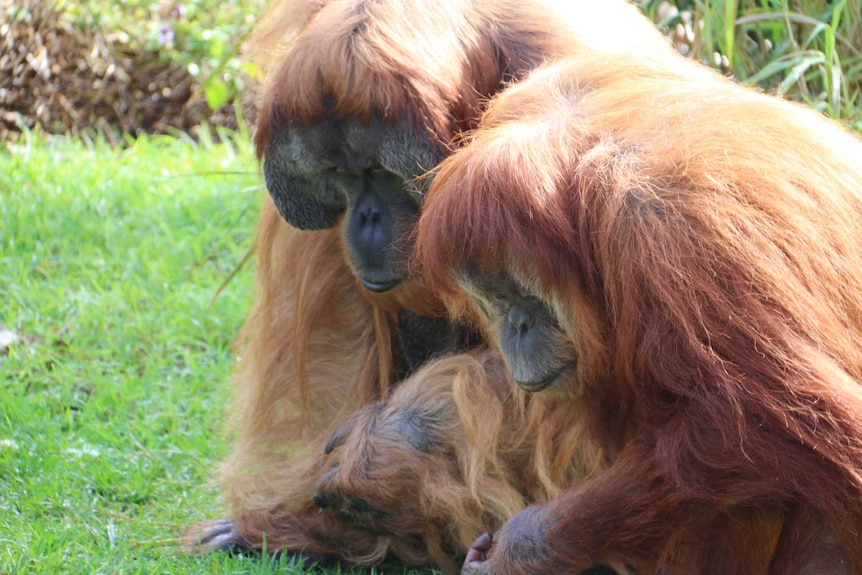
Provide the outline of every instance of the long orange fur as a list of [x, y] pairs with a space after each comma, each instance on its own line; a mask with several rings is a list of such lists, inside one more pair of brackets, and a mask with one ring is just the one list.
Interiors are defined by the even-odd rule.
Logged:
[[862, 569], [862, 140], [809, 108], [739, 86], [694, 62], [586, 52], [547, 67], [498, 96], [467, 145], [444, 161], [433, 182], [419, 226], [417, 248], [426, 271], [455, 314], [474, 314], [470, 298], [457, 284], [465, 269], [490, 279], [509, 277], [552, 309], [578, 359], [575, 373], [559, 392], [571, 396], [555, 425], [587, 426], [612, 461], [607, 470], [563, 491], [553, 502], [528, 508], [497, 532], [487, 562], [472, 561], [464, 572], [493, 574], [574, 573], [596, 561], [618, 560], [637, 567], [638, 573], [800, 574], [805, 573], [856, 574]]
[[[397, 330], [396, 311], [401, 306], [426, 316], [444, 313], [443, 305], [418, 271], [412, 280], [388, 294], [372, 294], [359, 287], [345, 261], [339, 229], [311, 232], [295, 230], [281, 220], [271, 201], [265, 201], [257, 233], [257, 299], [237, 345], [240, 359], [229, 420], [235, 436], [231, 453], [221, 467], [220, 482], [230, 505], [234, 531], [250, 546], [299, 552], [361, 564], [378, 563], [387, 553], [411, 563], [431, 562], [451, 568], [453, 557], [466, 551], [470, 532], [498, 527], [520, 505], [545, 499], [600, 467], [600, 454], [578, 429], [563, 427], [560, 412], [529, 401], [530, 409], [504, 433], [492, 425], [483, 403], [448, 405], [457, 432], [449, 438], [456, 449], [447, 465], [470, 460], [454, 476], [470, 494], [440, 508], [419, 505], [420, 499], [442, 501], [447, 492], [424, 492], [412, 484], [392, 487], [416, 496], [416, 509], [427, 510], [427, 529], [394, 530], [399, 518], [371, 533], [353, 530], [315, 507], [310, 497], [334, 461], [323, 453], [327, 440], [355, 411], [386, 398], [399, 377], [393, 364], [393, 339]], [[313, 122], [327, 116], [411, 120], [444, 155], [457, 148], [461, 132], [473, 128], [488, 99], [507, 82], [516, 81], [538, 65], [587, 48], [612, 52], [653, 52], [659, 57], [674, 58], [672, 48], [636, 7], [622, 0], [507, 0], [315, 1], [283, 0], [270, 7], [252, 45], [269, 72], [258, 119], [256, 142], [262, 155], [273, 131], [288, 121]], [[478, 486], [510, 479], [493, 475], [510, 463], [500, 460], [504, 446], [514, 441], [533, 442], [527, 478], [504, 487], [521, 497], [498, 506]], [[499, 359], [486, 358], [475, 365], [477, 349], [463, 357], [444, 358], [430, 373], [449, 373], [462, 362], [486, 369], [458, 371], [483, 383], [499, 372]], [[423, 467], [406, 448], [389, 453], [394, 464]], [[204, 538], [213, 523], [195, 525], [186, 536], [191, 545]], [[446, 405], [454, 392], [438, 385], [435, 401]], [[420, 371], [407, 389], [421, 389], [425, 371]], [[381, 489], [372, 482], [352, 486], [357, 492]], [[498, 434], [489, 438], [476, 431], [491, 427]], [[440, 521], [448, 521], [452, 529], [440, 531]]]

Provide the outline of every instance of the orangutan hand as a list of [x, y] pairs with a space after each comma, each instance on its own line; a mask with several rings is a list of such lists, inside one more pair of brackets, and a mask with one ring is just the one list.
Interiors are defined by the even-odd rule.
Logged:
[[467, 554], [462, 570], [461, 575], [490, 575], [490, 565], [489, 556], [491, 548], [493, 544], [493, 535], [486, 532], [475, 540]]

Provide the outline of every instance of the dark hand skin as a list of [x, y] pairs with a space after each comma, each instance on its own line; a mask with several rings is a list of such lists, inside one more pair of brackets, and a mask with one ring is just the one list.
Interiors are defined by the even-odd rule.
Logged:
[[[580, 575], [617, 575], [618, 571], [610, 567], [597, 565], [581, 570], [555, 561], [545, 553], [547, 542], [545, 536], [547, 521], [544, 506], [533, 505], [511, 519], [496, 534], [484, 533], [475, 540], [466, 556], [461, 575], [491, 575], [498, 572], [511, 573], [572, 573], [576, 572]], [[630, 567], [626, 566], [625, 573], [635, 573]]]
[[493, 535], [486, 533], [477, 539], [468, 553], [461, 575], [489, 575], [496, 572], [509, 573], [543, 573], [548, 572], [559, 573], [572, 572], [566, 566], [558, 563], [547, 553], [548, 545], [546, 534], [548, 522], [545, 516], [545, 507], [540, 505], [532, 505], [506, 522], [500, 530]]
[[490, 573], [490, 564], [489, 559], [490, 553], [493, 543], [493, 535], [486, 532], [475, 540], [467, 554], [462, 571], [462, 575], [484, 575]]

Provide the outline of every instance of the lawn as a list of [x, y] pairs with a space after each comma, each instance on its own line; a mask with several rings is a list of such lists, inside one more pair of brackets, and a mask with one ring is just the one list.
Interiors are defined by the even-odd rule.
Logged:
[[[0, 574], [114, 573], [300, 573], [285, 559], [215, 555], [191, 558], [182, 554], [176, 540], [187, 523], [223, 515], [224, 505], [210, 479], [228, 444], [222, 420], [233, 362], [231, 344], [251, 304], [253, 265], [247, 265], [220, 291], [249, 250], [259, 201], [264, 194], [247, 134], [238, 134], [217, 145], [205, 135], [198, 144], [182, 137], [142, 137], [116, 150], [103, 143], [62, 138], [26, 137], [9, 152], [0, 152], [0, 324], [21, 338], [0, 352]], [[386, 572], [406, 572], [398, 566]]]

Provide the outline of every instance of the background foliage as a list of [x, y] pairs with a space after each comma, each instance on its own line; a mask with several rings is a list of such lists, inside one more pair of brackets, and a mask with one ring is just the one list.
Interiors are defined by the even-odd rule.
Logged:
[[[267, 0], [0, 0], [0, 137], [39, 125], [47, 133], [99, 133], [117, 142], [121, 133], [164, 133], [176, 129], [192, 133], [201, 121], [236, 128], [236, 115], [253, 124], [255, 92], [259, 71], [243, 57], [242, 46]], [[643, 0], [644, 11], [666, 30], [680, 50], [746, 82], [803, 101], [857, 129], [862, 129], [862, 0]]]
[[103, 0], [0, 0], [0, 135], [37, 126], [50, 133], [100, 134], [116, 142], [120, 134], [163, 133], [173, 130], [191, 132], [202, 122], [236, 128], [238, 115], [253, 113], [253, 87], [257, 73], [253, 65], [240, 59], [241, 46], [264, 5], [264, 0], [127, 0], [119, 3]]
[[669, 32], [680, 51], [731, 74], [742, 82], [780, 93], [806, 103], [862, 131], [862, 0], [741, 0], [737, 1], [681, 0], [671, 3], [660, 0], [645, 0], [644, 11]]

